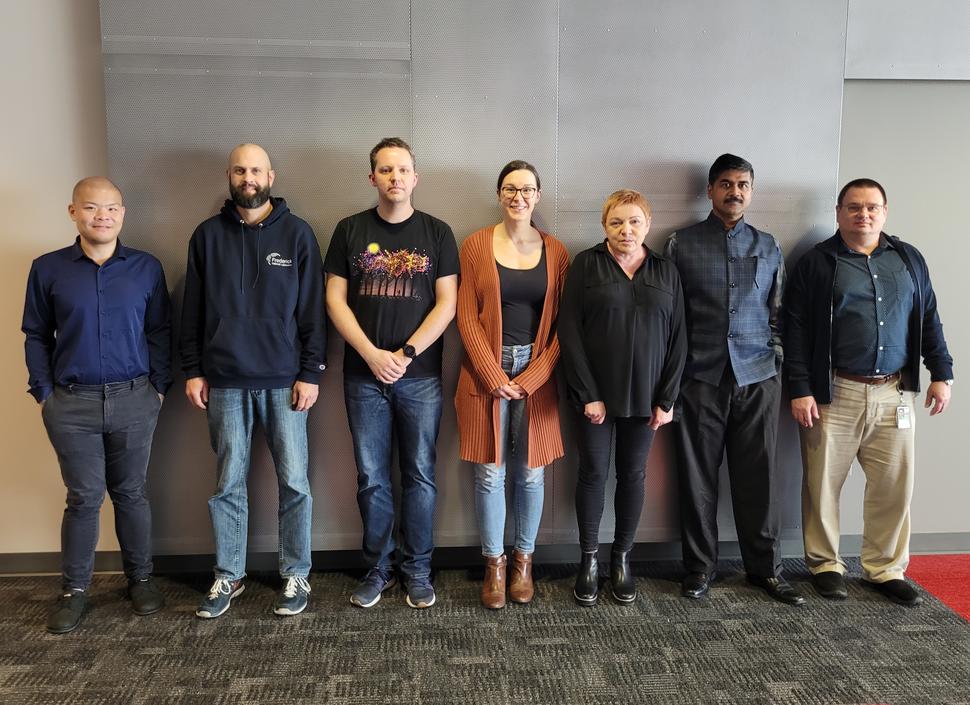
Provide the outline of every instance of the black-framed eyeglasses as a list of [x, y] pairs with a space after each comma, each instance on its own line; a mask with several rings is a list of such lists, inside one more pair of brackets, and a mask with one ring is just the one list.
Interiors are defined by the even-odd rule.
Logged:
[[512, 201], [520, 192], [524, 199], [528, 200], [532, 198], [537, 194], [538, 190], [536, 186], [529, 185], [519, 188], [507, 184], [500, 189], [502, 196]]

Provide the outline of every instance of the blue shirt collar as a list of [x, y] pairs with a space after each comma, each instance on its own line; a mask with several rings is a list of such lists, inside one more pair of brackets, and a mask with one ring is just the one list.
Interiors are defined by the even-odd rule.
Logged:
[[[75, 242], [71, 249], [71, 260], [76, 261], [87, 257], [80, 244], [80, 235], [76, 236]], [[127, 259], [130, 250], [124, 246], [119, 238], [116, 244], [116, 249], [108, 261], [110, 261], [116, 258], [123, 259]]]

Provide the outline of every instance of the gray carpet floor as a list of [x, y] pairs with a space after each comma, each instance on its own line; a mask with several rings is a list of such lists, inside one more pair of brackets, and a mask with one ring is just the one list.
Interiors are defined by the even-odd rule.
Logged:
[[0, 578], [0, 702], [4, 705], [141, 705], [332, 704], [351, 705], [473, 703], [477, 705], [606, 703], [661, 704], [964, 705], [970, 703], [970, 625], [929, 595], [919, 609], [899, 608], [852, 579], [849, 600], [834, 604], [813, 595], [801, 562], [788, 561], [785, 569], [809, 602], [803, 609], [780, 605], [746, 583], [737, 563], [724, 563], [708, 598], [694, 602], [679, 597], [678, 566], [656, 562], [636, 566], [640, 596], [633, 606], [620, 606], [604, 593], [594, 608], [581, 608], [572, 601], [572, 566], [538, 567], [536, 602], [491, 613], [477, 603], [481, 571], [443, 570], [434, 575], [439, 603], [427, 610], [409, 609], [396, 589], [369, 611], [348, 603], [357, 576], [341, 573], [313, 573], [311, 603], [305, 614], [281, 619], [270, 611], [279, 582], [271, 576], [249, 577], [246, 590], [221, 619], [196, 619], [193, 612], [209, 581], [201, 576], [158, 578], [168, 603], [164, 611], [150, 617], [136, 617], [125, 600], [123, 576], [97, 575], [83, 624], [72, 634], [56, 636], [44, 632], [45, 619], [59, 585], [56, 577]]

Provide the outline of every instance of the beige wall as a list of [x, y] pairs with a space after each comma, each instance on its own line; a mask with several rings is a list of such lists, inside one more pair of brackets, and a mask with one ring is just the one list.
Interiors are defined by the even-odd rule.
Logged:
[[[37, 405], [26, 392], [26, 374], [20, 328], [26, 278], [32, 259], [44, 252], [70, 244], [76, 233], [65, 211], [73, 184], [82, 176], [106, 171], [107, 156], [97, 0], [33, 0], [26, 2], [4, 4], [3, 22], [10, 30], [0, 48], [4, 103], [2, 139], [5, 164], [0, 170], [0, 189], [7, 205], [0, 220], [0, 229], [5, 255], [0, 261], [0, 332], [0, 450], [0, 553], [59, 551], [59, 519], [65, 498], [55, 459], [43, 429]], [[116, 549], [110, 507], [102, 516], [102, 549]]]
[[[970, 394], [961, 371], [966, 370], [966, 351], [970, 342], [970, 318], [963, 289], [968, 284], [966, 264], [970, 255], [966, 206], [970, 164], [970, 81], [884, 81], [846, 81], [844, 95], [840, 171], [840, 185], [854, 178], [873, 177], [886, 188], [890, 207], [885, 230], [916, 245], [927, 259], [950, 351], [955, 360], [953, 405], [944, 415], [930, 418], [925, 413], [917, 414], [917, 474], [912, 506], [914, 533], [970, 532], [967, 505], [970, 493], [967, 444], [970, 425]], [[856, 467], [843, 495], [844, 532], [855, 533], [861, 530], [862, 474]], [[929, 379], [924, 369], [923, 388]]]

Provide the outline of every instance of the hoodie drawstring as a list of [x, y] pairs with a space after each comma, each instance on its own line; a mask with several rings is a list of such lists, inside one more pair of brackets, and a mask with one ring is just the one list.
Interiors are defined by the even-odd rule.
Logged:
[[252, 288], [255, 289], [259, 279], [261, 270], [260, 261], [260, 249], [261, 233], [264, 225], [260, 223], [257, 230], [256, 251], [256, 275], [253, 281]]
[[[245, 278], [246, 239], [245, 230], [245, 220], [239, 219], [240, 226], [241, 244], [241, 262], [240, 293], [243, 290]], [[251, 288], [255, 289], [260, 277], [260, 266], [259, 257], [261, 242], [261, 234], [263, 227], [263, 223], [257, 224], [256, 256], [256, 274], [251, 286]]]

